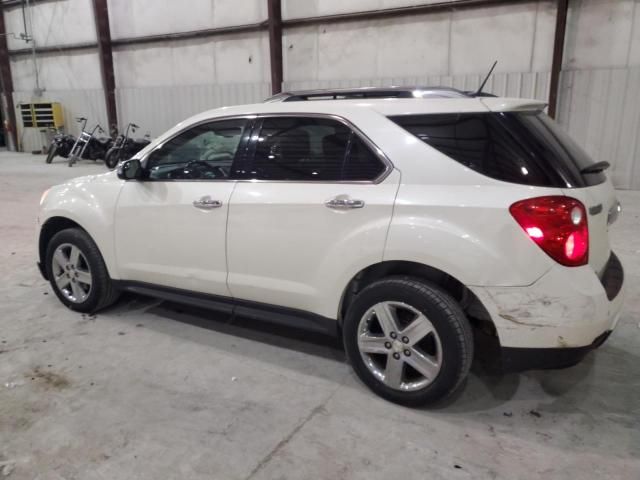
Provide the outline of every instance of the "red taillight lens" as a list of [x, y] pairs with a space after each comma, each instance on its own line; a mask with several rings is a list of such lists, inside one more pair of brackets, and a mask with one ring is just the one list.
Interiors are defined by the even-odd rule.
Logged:
[[570, 197], [560, 196], [544, 196], [525, 200], [517, 202], [510, 207], [511, 214], [532, 240], [538, 244], [548, 255], [561, 264], [567, 266], [578, 266], [587, 264], [589, 239], [586, 211], [584, 206], [580, 201]]

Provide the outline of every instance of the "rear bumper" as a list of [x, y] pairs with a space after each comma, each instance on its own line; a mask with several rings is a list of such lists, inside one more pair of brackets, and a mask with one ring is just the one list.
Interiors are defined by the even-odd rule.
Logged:
[[607, 331], [595, 339], [592, 344], [584, 347], [566, 348], [519, 348], [503, 347], [501, 350], [501, 365], [504, 372], [514, 372], [535, 369], [556, 369], [569, 367], [578, 363], [591, 351], [599, 347], [607, 340], [612, 331]]
[[526, 287], [470, 287], [485, 307], [494, 322], [503, 352], [503, 358], [507, 365], [532, 365], [524, 368], [549, 368], [574, 364], [591, 350], [602, 344], [618, 322], [624, 297], [624, 276], [622, 266], [616, 255], [612, 253], [608, 263], [599, 278], [589, 266], [571, 268], [557, 265], [535, 283]]

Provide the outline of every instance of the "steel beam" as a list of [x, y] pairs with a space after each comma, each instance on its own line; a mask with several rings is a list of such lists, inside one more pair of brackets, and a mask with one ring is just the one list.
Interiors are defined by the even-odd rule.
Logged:
[[548, 113], [550, 117], [555, 118], [557, 113], [560, 77], [563, 61], [563, 57], [567, 22], [568, 0], [558, 0], [557, 5], [557, 10], [553, 54], [549, 92], [549, 102]]
[[105, 99], [108, 123], [108, 131], [118, 123], [117, 114], [115, 92], [115, 79], [113, 61], [111, 36], [110, 31], [107, 0], [93, 0], [93, 5], [98, 45], [98, 49], [103, 87]]
[[281, 11], [281, 0], [268, 0], [268, 26], [270, 57], [270, 67], [272, 90], [272, 94], [276, 94], [282, 92], [283, 74], [282, 32], [283, 25]]
[[454, 1], [447, 1], [403, 7], [391, 8], [357, 12], [300, 18], [288, 19], [282, 22], [284, 28], [306, 26], [322, 24], [331, 24], [358, 21], [376, 20], [401, 17], [414, 16], [414, 15], [456, 11], [491, 6], [498, 6], [523, 3], [532, 3], [533, 0], [456, 0]]
[[10, 61], [9, 53], [6, 39], [7, 35], [5, 26], [4, 11], [0, 8], [0, 86], [2, 90], [3, 99], [2, 103], [6, 144], [9, 146], [10, 141], [13, 142], [13, 147], [17, 150], [18, 146], [17, 142], [16, 121], [15, 109], [13, 99], [13, 85]]
[[[98, 42], [84, 42], [81, 43], [62, 45], [36, 46], [35, 50], [37, 54], [59, 54], [73, 52], [83, 50], [94, 50], [98, 48]], [[22, 48], [20, 49], [14, 49], [8, 52], [11, 56], [30, 55], [34, 52], [32, 48]]]
[[259, 22], [261, 23], [248, 24], [236, 26], [222, 27], [183, 32], [168, 34], [149, 35], [147, 36], [116, 39], [112, 40], [113, 47], [136, 45], [160, 42], [164, 41], [187, 40], [212, 37], [217, 36], [233, 34], [248, 33], [267, 30], [267, 22]]

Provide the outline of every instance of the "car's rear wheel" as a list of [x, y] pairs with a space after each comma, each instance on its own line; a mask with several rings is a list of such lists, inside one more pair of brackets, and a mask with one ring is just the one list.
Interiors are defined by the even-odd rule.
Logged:
[[396, 403], [413, 406], [436, 402], [453, 393], [467, 376], [473, 356], [473, 341], [471, 328], [464, 313], [456, 301], [447, 293], [436, 286], [411, 277], [391, 277], [373, 283], [360, 292], [349, 307], [343, 326], [345, 349], [355, 371], [362, 381], [377, 394]]
[[98, 248], [91, 238], [84, 230], [77, 228], [71, 228], [59, 232], [52, 238], [47, 247], [46, 254], [46, 262], [47, 274], [51, 285], [58, 298], [70, 309], [82, 312], [92, 312], [105, 308], [117, 300], [119, 293], [114, 287]]

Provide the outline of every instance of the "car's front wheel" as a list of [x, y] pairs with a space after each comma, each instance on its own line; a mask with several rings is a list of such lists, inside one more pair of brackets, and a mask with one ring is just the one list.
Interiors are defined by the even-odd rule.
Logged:
[[61, 231], [54, 235], [47, 246], [46, 255], [46, 262], [47, 274], [51, 285], [58, 298], [70, 309], [82, 312], [93, 312], [107, 307], [117, 300], [119, 293], [114, 287], [110, 278], [102, 257], [96, 244], [86, 232], [79, 228], [69, 228]]
[[377, 394], [391, 401], [410, 406], [417, 406], [438, 401], [453, 393], [466, 377], [470, 368], [473, 355], [473, 341], [471, 328], [465, 315], [458, 303], [447, 293], [436, 286], [412, 277], [391, 277], [376, 282], [363, 289], [355, 298], [349, 308], [343, 326], [344, 344], [349, 359], [356, 373], [363, 382]]

